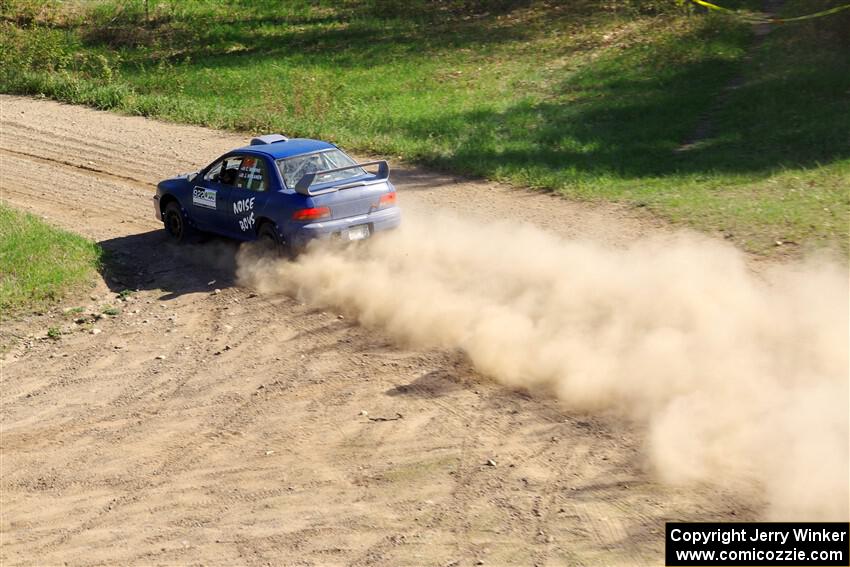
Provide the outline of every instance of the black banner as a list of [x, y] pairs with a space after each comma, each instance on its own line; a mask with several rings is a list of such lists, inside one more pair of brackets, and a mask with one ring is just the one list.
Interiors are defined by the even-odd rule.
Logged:
[[788, 523], [666, 523], [666, 538], [665, 561], [667, 566], [738, 566], [742, 567], [753, 566], [765, 567], [780, 566], [850, 566], [850, 523], [808, 522]]

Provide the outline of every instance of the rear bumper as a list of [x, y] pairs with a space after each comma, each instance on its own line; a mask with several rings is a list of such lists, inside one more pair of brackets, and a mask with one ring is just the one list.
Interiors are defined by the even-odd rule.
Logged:
[[295, 226], [291, 233], [285, 236], [288, 243], [297, 248], [305, 246], [307, 242], [314, 239], [331, 238], [352, 227], [362, 225], [369, 225], [371, 234], [392, 229], [398, 227], [401, 221], [401, 212], [397, 206], [362, 215], [333, 220], [317, 222]]
[[160, 205], [160, 195], [154, 195], [153, 200], [153, 204], [155, 211], [155, 216], [157, 220], [162, 221], [162, 215]]

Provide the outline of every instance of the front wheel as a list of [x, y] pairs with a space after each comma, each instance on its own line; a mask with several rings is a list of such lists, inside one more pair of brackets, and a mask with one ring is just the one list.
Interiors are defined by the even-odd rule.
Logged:
[[178, 203], [172, 201], [166, 205], [163, 215], [164, 227], [167, 233], [174, 241], [179, 243], [186, 242], [191, 234], [191, 229], [187, 224], [184, 216]]

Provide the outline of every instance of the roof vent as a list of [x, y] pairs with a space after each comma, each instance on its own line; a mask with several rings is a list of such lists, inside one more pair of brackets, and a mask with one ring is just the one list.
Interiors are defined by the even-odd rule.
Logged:
[[268, 134], [261, 136], [252, 138], [249, 145], [263, 145], [270, 144], [278, 142], [285, 142], [290, 139], [280, 134]]

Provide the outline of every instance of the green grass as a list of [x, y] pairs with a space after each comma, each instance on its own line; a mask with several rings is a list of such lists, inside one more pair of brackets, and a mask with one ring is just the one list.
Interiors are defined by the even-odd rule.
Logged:
[[99, 266], [101, 252], [97, 245], [81, 237], [50, 226], [33, 215], [22, 213], [0, 204], [0, 318], [29, 311], [43, 309], [77, 286], [89, 281]]
[[[575, 199], [617, 201], [648, 208], [670, 221], [726, 235], [753, 251], [771, 251], [776, 241], [848, 249], [847, 217], [850, 206], [850, 12], [777, 29], [755, 51], [751, 26], [733, 18], [685, 11], [674, 0], [545, 2], [538, 0], [446, 0], [442, 2], [377, 0], [252, 2], [232, 0], [150, 1], [147, 21], [142, 1], [42, 2], [31, 0], [5, 0], [5, 21], [0, 28], [0, 91], [41, 95], [100, 108], [246, 132], [274, 132], [329, 139], [353, 151], [389, 156], [445, 170], [553, 191]], [[835, 0], [788, 0], [784, 11], [792, 16], [836, 4]], [[676, 152], [708, 114], [712, 118], [708, 137], [685, 152]], [[732, 8], [757, 8], [758, 0], [727, 0]], [[735, 90], [725, 88], [738, 77], [744, 82]]]
[[134, 295], [135, 291], [130, 289], [122, 289], [118, 294], [118, 295], [117, 299], [121, 301], [126, 301]]

